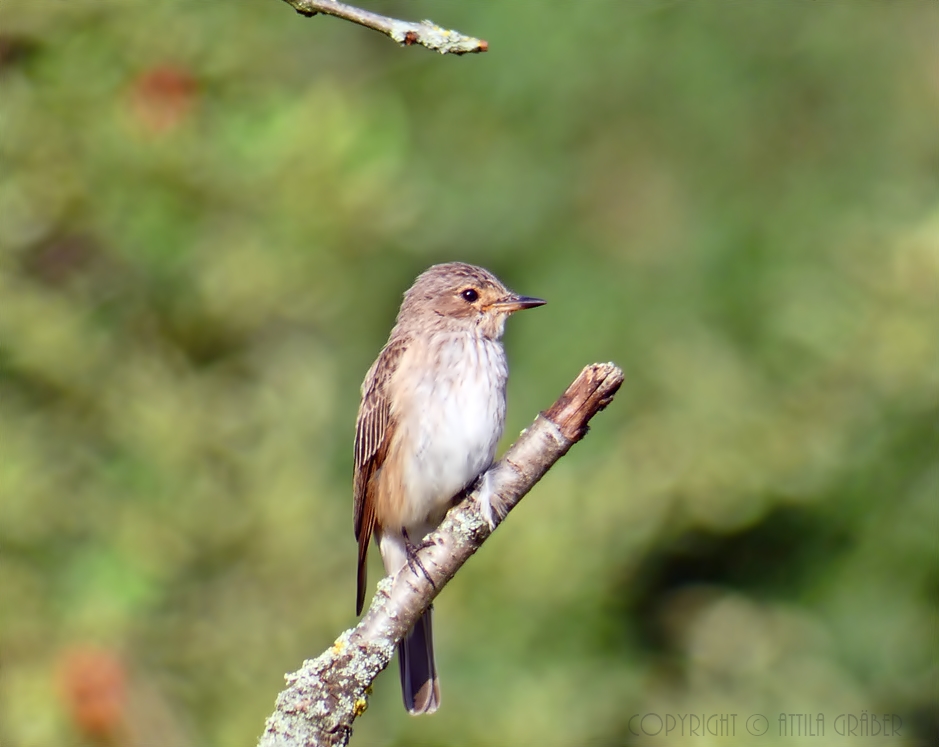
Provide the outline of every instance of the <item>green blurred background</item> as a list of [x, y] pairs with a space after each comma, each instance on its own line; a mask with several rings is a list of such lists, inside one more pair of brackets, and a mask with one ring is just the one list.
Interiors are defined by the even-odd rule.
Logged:
[[[303, 18], [279, 0], [0, 0], [0, 551], [0, 741], [4, 746], [97, 745], [230, 747], [255, 743], [284, 677], [355, 622], [350, 452], [361, 378], [386, 338], [403, 289], [430, 263], [459, 259], [488, 266], [517, 291], [550, 299], [547, 307], [512, 320], [505, 340], [512, 371], [506, 444], [591, 361], [616, 361], [627, 383], [586, 440], [557, 465], [439, 598], [436, 635], [444, 705], [437, 716], [412, 720], [401, 707], [396, 672], [381, 676], [352, 744], [493, 745], [747, 744], [746, 716], [764, 713], [770, 729], [756, 744], [935, 744], [939, 644], [939, 4], [934, 2], [686, 2], [639, 0], [369, 3], [376, 11], [435, 22], [489, 40], [488, 55], [444, 58], [328, 17]], [[736, 736], [634, 736], [629, 717], [644, 714], [737, 713]], [[836, 715], [897, 713], [904, 727], [890, 739], [838, 739]], [[824, 714], [825, 737], [779, 735], [779, 713]]]

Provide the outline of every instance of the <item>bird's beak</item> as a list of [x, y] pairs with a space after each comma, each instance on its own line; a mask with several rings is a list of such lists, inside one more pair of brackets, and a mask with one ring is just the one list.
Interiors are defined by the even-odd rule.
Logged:
[[489, 309], [495, 311], [507, 313], [512, 313], [520, 310], [532, 308], [543, 305], [547, 302], [542, 299], [533, 297], [521, 296], [512, 294], [503, 299], [490, 305]]

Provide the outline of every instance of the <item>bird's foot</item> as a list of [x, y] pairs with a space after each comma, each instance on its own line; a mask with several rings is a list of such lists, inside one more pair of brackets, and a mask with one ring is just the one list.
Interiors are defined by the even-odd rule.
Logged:
[[435, 543], [425, 538], [418, 544], [413, 544], [410, 539], [406, 530], [402, 528], [402, 534], [404, 539], [407, 564], [413, 573], [417, 574], [419, 570], [429, 582], [433, 588], [436, 588], [436, 584], [420, 560], [417, 556], [418, 552], [427, 547], [434, 545]]
[[492, 472], [486, 471], [477, 481], [474, 487], [478, 490], [477, 499], [480, 513], [492, 532], [505, 517], [505, 512], [499, 495], [495, 492], [491, 476]]

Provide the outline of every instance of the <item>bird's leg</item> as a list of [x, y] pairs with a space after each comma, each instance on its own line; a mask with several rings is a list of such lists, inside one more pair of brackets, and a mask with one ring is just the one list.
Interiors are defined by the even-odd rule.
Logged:
[[437, 586], [417, 556], [418, 551], [434, 544], [425, 538], [418, 546], [411, 542], [406, 529], [402, 527], [402, 534], [404, 539], [407, 562], [408, 567], [416, 574], [418, 568], [435, 590]]

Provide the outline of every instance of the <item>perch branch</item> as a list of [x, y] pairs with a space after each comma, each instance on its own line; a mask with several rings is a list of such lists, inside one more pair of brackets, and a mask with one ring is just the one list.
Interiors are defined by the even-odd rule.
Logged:
[[[356, 627], [343, 633], [327, 651], [314, 660], [305, 661], [300, 670], [286, 676], [288, 687], [280, 694], [259, 743], [260, 747], [306, 747], [347, 744], [354, 719], [366, 709], [368, 689], [375, 678], [390, 662], [396, 646], [448, 581], [510, 511], [559, 458], [586, 434], [588, 421], [610, 402], [623, 381], [622, 371], [612, 363], [588, 365], [551, 408], [537, 417], [498, 463], [494, 464], [478, 482], [474, 490], [453, 508], [417, 555], [417, 566], [426, 570], [426, 575], [408, 564], [397, 574], [380, 582], [370, 608]], [[491, 526], [480, 510], [479, 497], [488, 492], [495, 508]]]
[[312, 16], [318, 13], [338, 17], [383, 33], [402, 45], [408, 46], [417, 44], [443, 54], [461, 54], [486, 52], [489, 44], [484, 40], [466, 36], [456, 31], [442, 28], [427, 19], [418, 23], [399, 20], [362, 9], [334, 0], [284, 0], [299, 13], [306, 16]]

